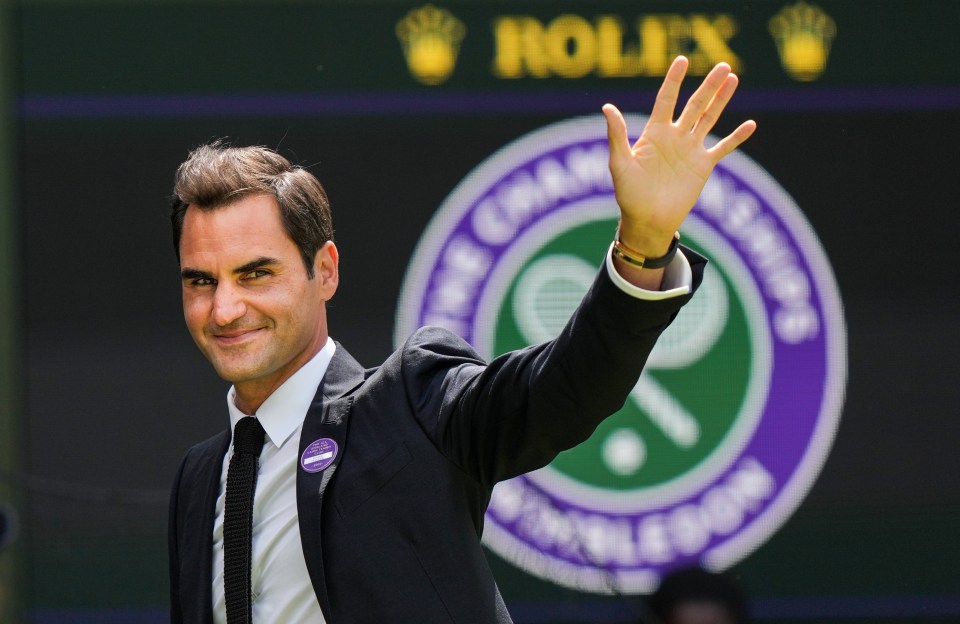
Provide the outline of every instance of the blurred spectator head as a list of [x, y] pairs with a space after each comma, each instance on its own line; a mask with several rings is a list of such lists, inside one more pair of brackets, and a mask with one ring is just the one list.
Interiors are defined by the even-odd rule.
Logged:
[[2, 550], [13, 541], [16, 535], [16, 530], [17, 526], [15, 509], [5, 504], [0, 504], [0, 550]]
[[649, 608], [656, 621], [665, 624], [744, 624], [748, 622], [746, 597], [740, 585], [731, 577], [724, 574], [709, 572], [699, 568], [689, 568], [676, 571], [666, 576], [656, 591], [649, 599]]

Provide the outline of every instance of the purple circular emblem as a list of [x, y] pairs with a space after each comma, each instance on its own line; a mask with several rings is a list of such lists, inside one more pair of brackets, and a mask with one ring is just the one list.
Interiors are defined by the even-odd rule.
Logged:
[[[710, 259], [701, 289], [659, 341], [626, 405], [600, 425], [590, 440], [562, 454], [549, 466], [496, 485], [488, 506], [483, 540], [494, 552], [529, 573], [574, 589], [604, 593], [649, 593], [670, 570], [697, 564], [713, 569], [726, 569], [762, 545], [800, 505], [827, 457], [841, 413], [846, 382], [846, 331], [839, 291], [822, 246], [798, 206], [765, 170], [738, 151], [718, 164], [681, 231], [686, 244]], [[604, 249], [612, 238], [618, 213], [607, 165], [607, 138], [600, 116], [563, 121], [522, 137], [487, 159], [449, 195], [422, 238], [404, 280], [394, 337], [398, 345], [419, 325], [440, 325], [460, 334], [487, 357], [553, 337], [589, 287]], [[630, 115], [627, 127], [639, 134], [647, 118]]]
[[334, 440], [327, 438], [321, 438], [308, 445], [301, 456], [300, 465], [306, 472], [313, 473], [319, 472], [325, 469], [331, 465], [336, 457], [338, 450], [338, 446]]

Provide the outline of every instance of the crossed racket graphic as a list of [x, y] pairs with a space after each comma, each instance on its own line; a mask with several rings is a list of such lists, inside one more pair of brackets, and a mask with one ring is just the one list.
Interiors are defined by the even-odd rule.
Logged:
[[[649, 373], [654, 370], [678, 369], [687, 367], [703, 358], [717, 342], [726, 324], [729, 303], [726, 289], [720, 277], [708, 266], [700, 290], [682, 310], [674, 322], [661, 336], [649, 357], [644, 371], [629, 396], [631, 401], [647, 415], [653, 425], [675, 446], [686, 449], [695, 445], [700, 438], [701, 430], [697, 420], [674, 395]], [[563, 254], [543, 256], [529, 266], [522, 274], [514, 292], [513, 305], [515, 319], [523, 337], [531, 344], [548, 341], [557, 336], [595, 279], [596, 268], [578, 256]], [[603, 444], [604, 460], [610, 470], [619, 474], [633, 474], [641, 468], [646, 458], [646, 445], [636, 428], [620, 428], [609, 433]]]

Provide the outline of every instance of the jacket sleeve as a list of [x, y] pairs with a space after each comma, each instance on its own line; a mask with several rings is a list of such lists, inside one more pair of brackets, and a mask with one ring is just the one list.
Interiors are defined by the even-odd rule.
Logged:
[[[488, 489], [501, 480], [545, 466], [559, 453], [587, 439], [603, 419], [621, 409], [659, 336], [692, 295], [654, 301], [632, 298], [614, 285], [605, 271], [600, 271], [584, 299], [556, 340], [501, 355], [486, 365], [466, 342], [444, 330], [428, 327], [413, 334], [401, 351], [401, 373], [409, 401], [422, 427], [446, 456]], [[685, 249], [692, 262], [694, 291], [700, 284], [705, 260]]]

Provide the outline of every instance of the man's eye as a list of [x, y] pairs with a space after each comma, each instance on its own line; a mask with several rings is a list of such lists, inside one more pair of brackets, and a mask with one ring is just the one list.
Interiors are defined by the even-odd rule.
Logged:
[[190, 285], [195, 286], [211, 286], [216, 284], [215, 280], [211, 278], [197, 278], [190, 280]]
[[269, 270], [262, 269], [258, 269], [250, 272], [243, 277], [246, 279], [256, 279], [264, 277], [270, 274]]

